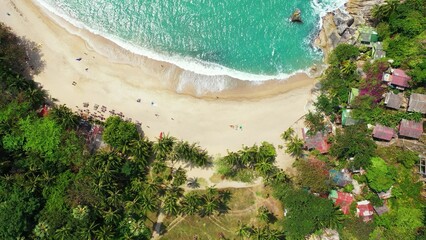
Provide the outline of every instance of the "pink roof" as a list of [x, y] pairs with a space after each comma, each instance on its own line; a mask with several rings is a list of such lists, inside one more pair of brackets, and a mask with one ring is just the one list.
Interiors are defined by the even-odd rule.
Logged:
[[373, 133], [373, 137], [376, 138], [384, 140], [389, 141], [391, 140], [395, 133], [394, 129], [380, 125], [376, 125], [374, 128]]
[[40, 110], [40, 115], [44, 117], [48, 115], [49, 111], [47, 107], [47, 105], [43, 105], [43, 107], [41, 111]]
[[399, 134], [402, 136], [408, 137], [416, 139], [419, 139], [423, 132], [423, 123], [421, 122], [410, 121], [408, 120], [402, 119], [399, 128]]
[[327, 140], [327, 134], [326, 134], [319, 132], [312, 136], [310, 136], [306, 134], [304, 129], [302, 129], [302, 132], [305, 143], [305, 146], [308, 150], [313, 149], [320, 151], [320, 153], [327, 153], [331, 147]]
[[406, 74], [403, 70], [399, 69], [394, 69], [391, 76], [391, 84], [402, 87], [409, 87], [408, 83], [411, 79], [411, 77]]
[[350, 210], [350, 206], [354, 199], [352, 195], [353, 194], [341, 192], [336, 192], [338, 193], [338, 197], [335, 202], [336, 207], [337, 206], [340, 206], [343, 213], [345, 214], [349, 214]]
[[357, 214], [359, 217], [363, 217], [365, 222], [372, 220], [372, 217], [374, 213], [374, 210], [372, 205], [369, 201], [365, 200], [357, 203]]

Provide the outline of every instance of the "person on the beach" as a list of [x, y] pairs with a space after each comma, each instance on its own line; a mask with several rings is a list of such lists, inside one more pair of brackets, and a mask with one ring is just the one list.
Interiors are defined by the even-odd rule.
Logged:
[[74, 80], [72, 83], [73, 86], [76, 86], [77, 84]]
[[140, 103], [141, 101], [140, 97], [138, 100], [137, 98], [137, 102]]

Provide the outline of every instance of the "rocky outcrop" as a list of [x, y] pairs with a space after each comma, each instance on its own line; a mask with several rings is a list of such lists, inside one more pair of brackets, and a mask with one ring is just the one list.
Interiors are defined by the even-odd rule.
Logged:
[[339, 9], [338, 9], [334, 12], [334, 16], [333, 20], [335, 25], [336, 25], [337, 31], [340, 36], [344, 33], [347, 28], [351, 26], [354, 22], [354, 18], [349, 14], [345, 12], [343, 12]]
[[371, 19], [371, 9], [377, 4], [382, 4], [385, 0], [350, 0], [346, 5], [346, 11], [342, 11], [339, 9], [323, 17], [323, 26], [314, 42], [315, 45], [323, 50], [324, 56], [324, 60], [327, 61], [329, 54], [338, 44], [343, 43], [354, 44], [358, 37], [356, 29], [359, 25], [363, 25]]
[[355, 24], [359, 25], [362, 24], [366, 24], [367, 22], [371, 22], [371, 10], [375, 5], [379, 5], [383, 4], [386, 0], [349, 0], [349, 1], [346, 5], [346, 10], [350, 15], [354, 17], [355, 21]]
[[302, 21], [301, 17], [301, 13], [300, 9], [296, 9], [293, 13], [290, 18], [291, 22], [297, 22], [301, 23]]

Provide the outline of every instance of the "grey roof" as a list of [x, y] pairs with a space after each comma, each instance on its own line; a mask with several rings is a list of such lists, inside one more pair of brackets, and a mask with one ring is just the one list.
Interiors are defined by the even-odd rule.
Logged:
[[373, 58], [376, 59], [378, 59], [386, 57], [386, 53], [385, 51], [381, 49], [377, 49], [374, 53], [374, 54]]
[[421, 113], [426, 114], [426, 95], [422, 94], [413, 93], [412, 95], [411, 93], [409, 104], [408, 111], [416, 112], [420, 112]]
[[388, 207], [385, 205], [381, 206], [375, 206], [373, 207], [376, 212], [379, 216], [389, 211]]
[[372, 34], [367, 32], [363, 32], [360, 34], [360, 38], [362, 42], [370, 42], [371, 35]]
[[386, 104], [386, 107], [396, 109], [400, 109], [402, 102], [402, 97], [400, 95], [396, 94], [392, 93], [394, 92], [389, 92], [388, 94], [387, 92], [384, 103]]

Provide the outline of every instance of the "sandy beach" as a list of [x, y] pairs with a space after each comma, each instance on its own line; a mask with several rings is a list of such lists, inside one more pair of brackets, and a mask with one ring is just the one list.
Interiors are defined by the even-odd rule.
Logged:
[[[261, 84], [232, 80], [232, 85], [225, 91], [199, 94], [194, 87], [181, 81], [186, 71], [170, 64], [131, 54], [105, 39], [73, 27], [63, 21], [59, 24], [31, 1], [21, 0], [6, 0], [0, 2], [0, 21], [11, 27], [19, 35], [39, 44], [45, 65], [43, 71], [34, 78], [61, 104], [65, 104], [74, 110], [83, 107], [82, 103], [87, 102], [91, 111], [95, 104], [106, 106], [108, 111], [113, 110], [124, 113], [125, 117], [142, 123], [142, 128], [147, 137], [153, 140], [163, 131], [180, 139], [198, 143], [213, 156], [224, 155], [228, 149], [232, 151], [240, 149], [242, 145], [251, 145], [265, 141], [271, 142], [276, 146], [284, 144], [279, 135], [292, 125], [306, 113], [312, 99], [311, 89], [316, 81], [305, 74], [298, 74], [285, 81], [274, 80]], [[292, 159], [278, 149], [278, 165], [285, 169], [291, 165]], [[300, 123], [295, 130], [300, 132]], [[82, 57], [80, 61], [75, 60]]]

